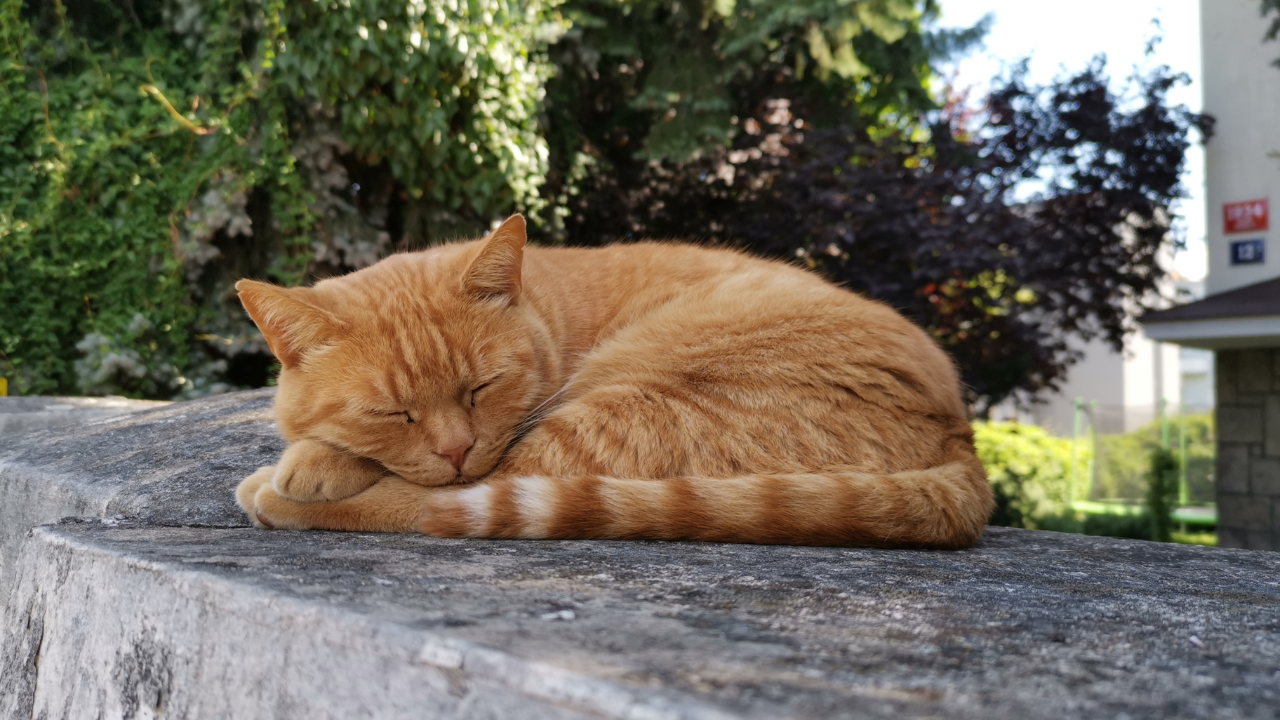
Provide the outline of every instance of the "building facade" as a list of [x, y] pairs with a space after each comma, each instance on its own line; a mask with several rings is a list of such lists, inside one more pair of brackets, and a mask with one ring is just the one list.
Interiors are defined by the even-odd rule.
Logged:
[[1215, 134], [1206, 146], [1209, 269], [1204, 300], [1146, 315], [1142, 320], [1148, 338], [1215, 352], [1218, 449], [1216, 480], [1220, 546], [1280, 551], [1280, 248], [1272, 212], [1280, 199], [1280, 71], [1273, 63], [1280, 55], [1280, 43], [1262, 41], [1268, 22], [1260, 16], [1258, 0], [1201, 0], [1204, 111], [1216, 119]]

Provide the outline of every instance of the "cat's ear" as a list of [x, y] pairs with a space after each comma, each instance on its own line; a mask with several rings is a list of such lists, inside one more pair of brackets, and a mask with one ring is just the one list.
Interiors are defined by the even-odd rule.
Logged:
[[273, 353], [285, 369], [298, 365], [308, 351], [334, 338], [340, 330], [342, 323], [330, 313], [306, 301], [302, 296], [307, 291], [303, 289], [288, 289], [267, 283], [249, 280], [239, 280], [235, 286], [244, 307], [267, 341]]
[[464, 289], [473, 296], [482, 299], [504, 299], [511, 303], [518, 297], [522, 287], [522, 266], [523, 252], [526, 242], [526, 227], [524, 218], [517, 214], [510, 217], [484, 239], [479, 253], [466, 272], [463, 282]]

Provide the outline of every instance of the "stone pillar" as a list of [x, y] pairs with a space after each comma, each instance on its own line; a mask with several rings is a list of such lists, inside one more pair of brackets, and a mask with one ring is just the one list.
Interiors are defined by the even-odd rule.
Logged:
[[1280, 551], [1280, 349], [1260, 348], [1216, 351], [1216, 376], [1217, 400], [1216, 421], [1217, 443], [1216, 485], [1218, 516], [1218, 544], [1223, 547]]

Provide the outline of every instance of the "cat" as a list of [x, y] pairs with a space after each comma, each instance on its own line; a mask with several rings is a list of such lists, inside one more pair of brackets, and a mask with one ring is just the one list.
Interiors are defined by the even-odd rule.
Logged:
[[269, 528], [420, 532], [443, 537], [690, 540], [785, 544], [962, 548], [976, 544], [994, 504], [975, 450], [955, 368], [943, 350], [916, 326], [885, 305], [844, 290], [801, 268], [732, 251], [675, 243], [645, 242], [592, 249], [526, 247], [525, 220], [516, 214], [480, 240], [390, 256], [371, 267], [306, 288], [287, 289], [246, 279], [236, 284], [239, 297], [281, 364], [275, 408], [280, 433], [291, 443], [276, 465], [262, 468], [239, 484], [236, 498], [254, 524]]

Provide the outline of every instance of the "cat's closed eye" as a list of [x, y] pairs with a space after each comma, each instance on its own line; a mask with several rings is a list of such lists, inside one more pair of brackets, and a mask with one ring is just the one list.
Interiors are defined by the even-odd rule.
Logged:
[[471, 407], [476, 407], [476, 397], [479, 392], [491, 385], [491, 382], [486, 382], [474, 388], [468, 393]]

